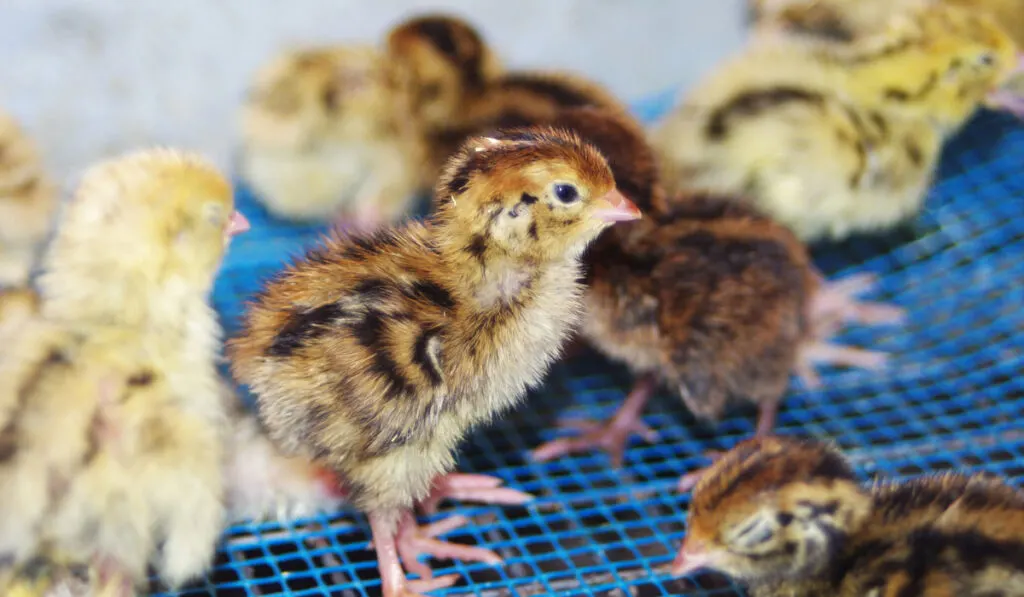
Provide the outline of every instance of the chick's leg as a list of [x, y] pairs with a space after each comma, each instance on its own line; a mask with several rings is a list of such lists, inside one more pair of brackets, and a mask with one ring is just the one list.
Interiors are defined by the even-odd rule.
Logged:
[[534, 499], [533, 495], [507, 487], [501, 487], [503, 480], [497, 477], [473, 474], [450, 473], [440, 477], [434, 484], [431, 494], [419, 504], [419, 510], [425, 514], [432, 514], [436, 512], [438, 504], [445, 499], [454, 499], [487, 504], [512, 505], [519, 505]]
[[369, 518], [373, 537], [373, 543], [376, 547], [378, 566], [381, 575], [382, 591], [384, 597], [417, 597], [420, 591], [429, 591], [450, 586], [457, 580], [457, 575], [447, 575], [432, 579], [432, 573], [426, 566], [412, 560], [417, 568], [410, 566], [410, 570], [420, 574], [421, 580], [408, 582], [399, 555], [398, 537], [405, 515], [400, 516], [399, 529], [394, 525], [394, 512], [375, 512], [369, 514]]
[[870, 274], [858, 274], [830, 283], [824, 282], [818, 275], [820, 285], [809, 308], [808, 315], [811, 327], [811, 336], [799, 349], [795, 372], [807, 388], [817, 388], [820, 382], [814, 369], [816, 363], [828, 363], [856, 368], [877, 369], [884, 367], [887, 361], [887, 353], [829, 343], [827, 339], [836, 333], [846, 324], [853, 322], [871, 325], [897, 324], [903, 321], [905, 314], [903, 309], [888, 304], [858, 301], [855, 296], [872, 288], [877, 280]]
[[612, 418], [602, 424], [589, 421], [569, 421], [561, 424], [581, 431], [582, 435], [572, 438], [563, 438], [546, 443], [532, 452], [534, 460], [545, 461], [570, 453], [586, 451], [595, 448], [603, 449], [610, 457], [615, 468], [621, 466], [626, 443], [633, 434], [638, 434], [649, 442], [657, 441], [657, 434], [642, 421], [641, 416], [644, 408], [656, 386], [656, 379], [651, 375], [645, 375], [637, 380], [632, 390], [620, 408]]

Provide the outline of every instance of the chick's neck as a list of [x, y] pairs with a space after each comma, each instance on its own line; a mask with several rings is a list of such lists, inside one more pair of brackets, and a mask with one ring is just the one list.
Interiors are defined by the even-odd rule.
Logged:
[[529, 294], [536, 290], [535, 284], [548, 277], [547, 272], [562, 271], [572, 280], [576, 278], [581, 268], [578, 255], [567, 255], [560, 259], [544, 259], [539, 252], [531, 251], [526, 247], [521, 251], [513, 252], [502, 246], [486, 233], [466, 233], [459, 230], [460, 225], [441, 223], [438, 227], [439, 245], [446, 268], [454, 277], [456, 291], [471, 310], [484, 313], [504, 309], [517, 304], [522, 305]]

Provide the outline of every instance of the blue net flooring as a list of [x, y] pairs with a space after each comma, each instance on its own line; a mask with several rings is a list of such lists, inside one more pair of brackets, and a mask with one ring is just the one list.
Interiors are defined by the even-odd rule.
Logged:
[[[892, 301], [906, 308], [910, 319], [905, 327], [852, 327], [838, 341], [891, 352], [892, 364], [884, 373], [822, 369], [823, 389], [808, 393], [794, 383], [778, 418], [778, 433], [820, 436], [838, 441], [854, 460], [866, 481], [874, 476], [898, 477], [954, 469], [992, 472], [1020, 485], [1024, 479], [1024, 346], [1020, 340], [1024, 326], [1024, 126], [1006, 116], [982, 112], [950, 145], [923, 215], [888, 236], [815, 249], [815, 258], [828, 274], [875, 271], [882, 281], [874, 299]], [[545, 464], [530, 462], [527, 451], [560, 433], [555, 424], [560, 417], [605, 417], [614, 411], [632, 382], [626, 372], [595, 354], [584, 354], [554, 367], [545, 386], [511, 416], [471, 436], [460, 459], [461, 471], [494, 473], [511, 485], [539, 496], [527, 507], [449, 506], [439, 517], [456, 508], [475, 522], [446, 536], [455, 542], [490, 546], [507, 560], [503, 567], [448, 561], [431, 561], [437, 573], [458, 573], [462, 580], [445, 595], [741, 595], [740, 589], [714, 573], [673, 580], [665, 571], [686, 529], [688, 497], [673, 490], [679, 476], [708, 463], [701, 455], [709, 449], [727, 449], [754, 431], [754, 412], [736, 412], [716, 426], [702, 425], [668, 394], [651, 402], [645, 419], [662, 437], [655, 445], [633, 440], [623, 469], [613, 470], [603, 453], [580, 455]], [[364, 516], [349, 510], [337, 514], [279, 524], [244, 524], [228, 529], [210, 577], [177, 593], [157, 594], [188, 596], [322, 595], [369, 596], [381, 594], [374, 553], [366, 548], [370, 533]], [[239, 203], [252, 222], [252, 231], [236, 240], [216, 288], [215, 301], [229, 332], [235, 329], [245, 299], [286, 260], [318, 237], [320, 229], [273, 222], [242, 188]], [[670, 107], [669, 93], [636, 107], [647, 121]]]

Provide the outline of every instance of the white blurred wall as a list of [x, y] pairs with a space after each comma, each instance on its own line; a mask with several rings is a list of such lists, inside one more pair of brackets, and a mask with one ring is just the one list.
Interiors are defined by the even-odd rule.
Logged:
[[684, 89], [741, 40], [741, 0], [373, 0], [0, 0], [0, 107], [14, 114], [40, 141], [52, 170], [65, 182], [74, 178], [89, 161], [141, 145], [166, 144], [200, 150], [226, 167], [233, 143], [233, 113], [251, 72], [276, 49], [285, 44], [345, 40], [379, 40], [389, 26], [410, 12], [427, 9], [451, 10], [475, 22], [512, 67], [551, 67], [575, 69], [604, 83], [628, 100], [676, 86]]

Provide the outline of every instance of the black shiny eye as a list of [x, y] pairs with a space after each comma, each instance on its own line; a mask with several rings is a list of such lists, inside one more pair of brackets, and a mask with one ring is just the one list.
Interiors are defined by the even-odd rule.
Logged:
[[995, 56], [990, 53], [982, 53], [978, 58], [978, 63], [983, 66], [991, 66], [995, 64]]
[[554, 193], [559, 200], [564, 203], [570, 203], [579, 199], [579, 194], [577, 190], [573, 185], [567, 184], [557, 184], [554, 188]]

